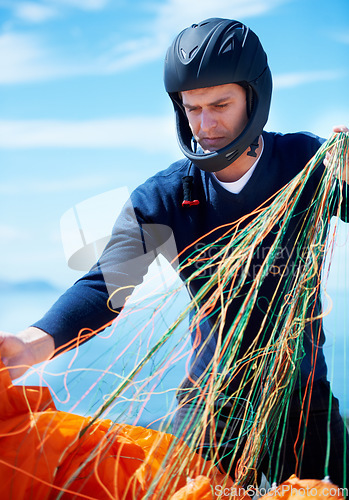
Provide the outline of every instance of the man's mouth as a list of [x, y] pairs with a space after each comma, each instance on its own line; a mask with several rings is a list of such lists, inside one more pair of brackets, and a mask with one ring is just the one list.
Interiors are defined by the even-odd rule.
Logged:
[[199, 140], [201, 141], [199, 142], [203, 148], [204, 149], [208, 149], [208, 150], [212, 149], [212, 150], [221, 148], [222, 146], [221, 144], [224, 139], [223, 137], [205, 137]]

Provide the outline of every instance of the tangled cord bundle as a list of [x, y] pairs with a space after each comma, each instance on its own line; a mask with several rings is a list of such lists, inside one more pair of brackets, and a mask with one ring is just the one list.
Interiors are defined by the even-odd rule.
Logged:
[[[132, 358], [131, 369], [125, 363], [122, 375], [113, 373], [114, 358], [90, 388], [96, 388], [105, 375], [114, 375], [114, 388], [91, 418], [79, 418], [69, 425], [72, 439], [60, 452], [43, 484], [35, 463], [39, 455], [41, 461], [46, 453], [45, 446], [56, 430], [70, 420], [69, 414], [60, 414], [61, 423], [56, 422], [58, 411], [50, 409], [54, 428], [46, 423], [46, 432], [38, 431], [35, 446], [28, 451], [32, 458], [31, 472], [24, 473], [30, 488], [34, 488], [36, 475], [41, 486], [45, 486], [42, 498], [76, 498], [63, 496], [74, 490], [77, 498], [145, 498], [168, 499], [182, 488], [184, 479], [204, 476], [210, 480], [207, 484], [228, 488], [257, 483], [256, 471], [258, 463], [268, 449], [280, 454], [282, 437], [285, 430], [285, 415], [303, 357], [304, 330], [310, 326], [312, 347], [312, 361], [316, 362], [319, 331], [317, 325], [325, 313], [317, 311], [316, 304], [327, 277], [322, 268], [324, 252], [331, 253], [334, 242], [334, 234], [329, 235], [329, 220], [336, 205], [338, 214], [347, 184], [339, 182], [349, 154], [349, 134], [340, 133], [332, 136], [298, 175], [252, 214], [219, 230], [220, 238], [196, 251], [198, 241], [192, 243], [193, 252], [181, 264], [179, 270], [194, 265], [196, 270], [185, 285], [206, 276], [201, 288], [161, 336], [152, 342], [152, 335], [143, 338], [147, 327], [154, 331], [157, 317], [163, 315], [166, 305], [174, 302], [181, 288], [172, 289], [162, 296], [149, 299], [152, 312], [147, 323], [140, 326], [134, 319], [134, 307], [123, 313], [129, 322], [139, 329], [127, 346], [117, 357]], [[100, 420], [124, 401], [137, 416], [132, 423], [136, 424], [152, 393], [159, 392], [160, 380], [167, 370], [192, 353], [201, 353], [196, 348], [215, 337], [216, 347], [210, 364], [199, 379], [191, 377], [189, 365], [187, 375], [197, 404], [204, 410], [194, 415], [191, 424], [184, 423], [180, 433], [190, 436], [185, 442], [161, 433], [148, 444], [143, 439], [144, 453], [127, 448], [128, 438], [132, 441], [135, 431], [124, 432], [126, 424], [121, 424], [129, 413], [123, 406], [113, 421]], [[284, 236], [296, 212], [304, 187], [315, 171], [324, 161], [328, 152], [327, 164], [302, 224], [294, 238], [301, 253], [297, 255], [300, 263], [289, 272], [289, 266], [279, 267], [277, 263]], [[264, 319], [257, 329], [252, 343], [246, 349], [242, 347], [245, 332], [253, 310], [258, 307], [261, 287], [270, 274], [277, 276], [277, 286]], [[228, 427], [218, 440], [215, 431], [216, 421], [227, 408], [229, 402], [229, 414], [223, 414], [228, 426], [237, 421], [231, 460], [237, 465], [230, 475], [219, 468], [218, 448], [229, 433]], [[26, 398], [28, 421], [2, 433], [3, 446], [11, 435], [28, 436], [38, 425], [43, 408], [41, 403], [33, 409]], [[13, 452], [11, 460], [2, 459], [0, 469], [7, 472], [6, 482], [12, 495], [17, 498], [15, 483], [25, 467]], [[194, 347], [190, 348], [189, 336], [166, 346], [189, 315]], [[250, 267], [264, 240], [271, 233], [272, 242], [251, 279]], [[229, 307], [238, 297], [240, 306], [238, 313], [227, 329], [226, 322]], [[211, 450], [208, 461], [193, 452], [208, 439]], [[212, 320], [212, 331], [203, 342], [201, 329], [202, 322], [208, 318]], [[99, 432], [103, 434], [93, 442], [87, 456], [81, 454], [80, 461], [75, 458], [82, 448]], [[113, 482], [99, 471], [105, 461], [112, 462]], [[313, 372], [310, 372], [305, 399], [311, 394]], [[89, 480], [98, 485], [99, 493], [93, 496]], [[169, 432], [168, 420], [164, 419], [159, 429]], [[198, 496], [186, 496], [177, 498], [212, 498], [201, 492]], [[224, 395], [224, 405], [217, 405], [217, 394]], [[53, 491], [49, 487], [57, 478], [61, 479]], [[293, 256], [288, 254], [286, 264], [293, 264]], [[272, 313], [273, 323], [266, 324]], [[205, 494], [215, 494], [209, 487]], [[121, 472], [122, 467], [123, 481], [118, 483]], [[125, 465], [128, 452], [130, 461]], [[270, 334], [265, 337], [266, 326]], [[169, 417], [175, 412], [170, 408]], [[304, 403], [305, 419], [307, 407]]]

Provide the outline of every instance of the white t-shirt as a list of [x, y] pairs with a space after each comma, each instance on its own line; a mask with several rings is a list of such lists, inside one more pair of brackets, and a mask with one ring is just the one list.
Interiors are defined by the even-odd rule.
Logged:
[[216, 179], [219, 184], [227, 190], [235, 194], [238, 194], [243, 188], [251, 177], [262, 155], [264, 147], [264, 141], [262, 136], [262, 144], [261, 153], [258, 158], [255, 162], [250, 168], [241, 178], [236, 181], [230, 182], [225, 182], [221, 181], [215, 176]]

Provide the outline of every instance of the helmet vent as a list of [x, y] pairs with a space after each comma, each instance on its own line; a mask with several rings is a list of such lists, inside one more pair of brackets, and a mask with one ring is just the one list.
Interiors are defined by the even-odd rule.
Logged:
[[198, 46], [197, 46], [191, 50], [189, 54], [189, 58], [190, 60], [193, 56], [194, 57], [198, 50]]
[[233, 51], [234, 49], [234, 37], [232, 36], [233, 37], [229, 37], [229, 39], [227, 39], [221, 48], [219, 52], [221, 53], [219, 54], [224, 54], [230, 51]]
[[226, 53], [233, 50], [233, 42], [229, 43], [222, 52], [222, 53]]
[[180, 48], [180, 53], [183, 59], [185, 60], [189, 60], [193, 58], [197, 52], [198, 50], [198, 46], [196, 46], [189, 52], [189, 56], [187, 53], [183, 48]]

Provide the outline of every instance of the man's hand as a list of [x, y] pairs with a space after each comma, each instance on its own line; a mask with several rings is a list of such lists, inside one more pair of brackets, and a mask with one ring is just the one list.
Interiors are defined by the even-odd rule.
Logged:
[[333, 128], [333, 132], [336, 133], [344, 132], [345, 133], [349, 132], [349, 130], [347, 126], [343, 125], [337, 125], [339, 126], [334, 126]]
[[[349, 157], [347, 157], [346, 160], [342, 175], [342, 180], [349, 184]], [[345, 133], [349, 133], [349, 130], [347, 126], [343, 125], [333, 126], [333, 132], [336, 133], [341, 133], [341, 132]], [[326, 157], [324, 161], [326, 168], [328, 164], [330, 159], [331, 153], [331, 151], [330, 151], [326, 153]]]
[[19, 377], [24, 374], [29, 367], [37, 363], [50, 359], [54, 352], [54, 341], [52, 337], [43, 331], [35, 327], [31, 327], [16, 335], [3, 332], [0, 332], [0, 356], [5, 366], [8, 367], [11, 378], [14, 379]]

